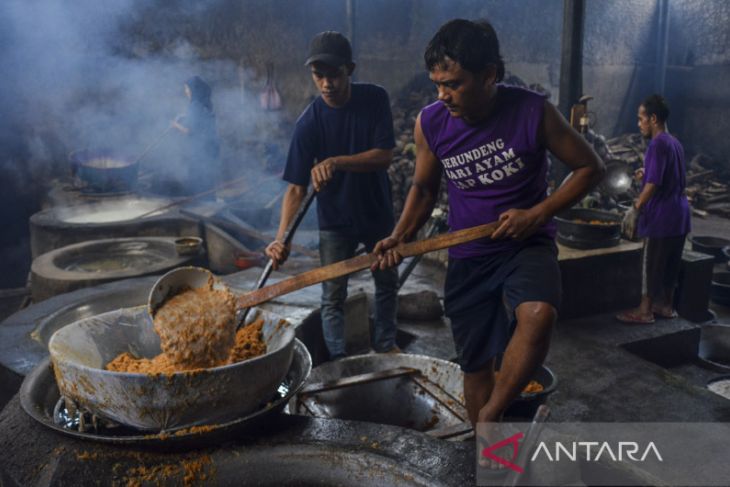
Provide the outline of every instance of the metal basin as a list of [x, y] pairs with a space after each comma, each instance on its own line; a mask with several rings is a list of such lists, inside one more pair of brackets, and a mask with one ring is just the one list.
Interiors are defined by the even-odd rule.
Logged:
[[72, 152], [69, 156], [69, 160], [72, 166], [72, 172], [84, 182], [91, 191], [104, 192], [111, 192], [128, 191], [134, 188], [137, 182], [139, 162], [121, 156], [110, 149], [99, 149], [97, 150], [80, 150]]
[[31, 251], [34, 258], [51, 250], [76, 243], [107, 238], [149, 236], [200, 236], [199, 221], [185, 217], [173, 209], [163, 210], [141, 218], [146, 213], [157, 210], [170, 204], [172, 200], [134, 196], [125, 197], [114, 197], [102, 202], [50, 208], [35, 213], [30, 219]]
[[730, 245], [730, 240], [724, 238], [711, 236], [698, 236], [692, 235], [688, 238], [692, 244], [692, 250], [714, 256], [716, 264], [725, 262], [727, 258], [723, 252], [723, 248]]
[[57, 383], [62, 395], [75, 401], [93, 413], [137, 429], [157, 431], [200, 424], [221, 423], [240, 417], [255, 410], [261, 402], [272, 395], [286, 374], [292, 360], [294, 337], [294, 328], [275, 314], [258, 309], [265, 321], [263, 330], [268, 352], [261, 356], [234, 364], [209, 369], [156, 376], [106, 371], [102, 368], [120, 353], [129, 352], [136, 356], [150, 358], [160, 353], [159, 337], [154, 331], [151, 319], [145, 307], [134, 307], [115, 311], [79, 321], [60, 329], [52, 336], [49, 347]]
[[[572, 208], [555, 217], [557, 224], [557, 241], [566, 246], [579, 249], [591, 249], [615, 246], [619, 244], [622, 216], [616, 213], [601, 210]], [[589, 223], [594, 221], [598, 223]]]
[[425, 392], [408, 375], [404, 375], [319, 393], [313, 395], [302, 393], [293, 408], [294, 412], [322, 417], [356, 420], [400, 426], [419, 431], [448, 427], [465, 422], [469, 419], [453, 413], [449, 406], [460, 405], [462, 392], [461, 372], [455, 364], [431, 357], [407, 354], [361, 355], [323, 364], [313, 370], [305, 390], [315, 383], [327, 382], [359, 375], [406, 367], [419, 370], [428, 380], [439, 387], [443, 393], [442, 402]]
[[258, 409], [251, 413], [228, 422], [219, 423], [200, 430], [184, 428], [175, 430], [173, 434], [142, 434], [139, 430], [117, 426], [106, 428], [100, 426], [97, 430], [79, 431], [77, 427], [69, 427], [57, 421], [56, 410], [60, 394], [52, 372], [49, 359], [45, 359], [24, 380], [20, 393], [21, 405], [27, 414], [44, 426], [62, 434], [79, 439], [105, 443], [159, 447], [168, 450], [172, 445], [195, 448], [217, 444], [229, 438], [232, 433], [239, 434], [257, 430], [278, 419], [277, 415], [283, 410], [289, 401], [300, 389], [311, 371], [311, 358], [304, 344], [295, 338], [292, 363], [284, 379], [271, 397], [264, 400]]
[[[463, 403], [463, 375], [457, 364], [427, 356], [408, 354], [378, 354], [355, 356], [333, 362], [329, 362], [313, 369], [307, 384], [296, 400], [290, 404], [290, 409], [296, 413], [388, 424], [424, 431], [444, 430], [469, 421]], [[535, 377], [546, 389], [538, 394], [520, 394], [504, 415], [515, 418], [531, 418], [539, 405], [545, 402], [549, 394], [555, 390], [557, 381], [550, 370], [543, 365]], [[380, 380], [363, 381], [355, 385], [326, 390], [327, 386], [337, 381], [346, 381], [355, 376], [396, 370], [400, 368], [417, 369], [421, 377], [410, 375], [399, 375]], [[323, 392], [310, 393], [318, 389]]]

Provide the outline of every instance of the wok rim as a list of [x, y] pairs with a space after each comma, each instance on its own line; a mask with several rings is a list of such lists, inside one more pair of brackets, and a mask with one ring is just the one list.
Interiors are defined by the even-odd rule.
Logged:
[[[86, 147], [69, 152], [68, 157], [69, 162], [94, 170], [106, 171], [113, 170], [126, 170], [133, 166], [138, 166], [140, 162], [132, 160], [130, 156], [121, 154], [112, 149], [107, 147], [91, 148]], [[124, 165], [110, 168], [103, 168], [97, 167], [87, 164], [91, 154], [105, 156], [125, 163]]]
[[[269, 313], [281, 319], [279, 323], [286, 323], [284, 333], [290, 336], [285, 336], [281, 345], [274, 350], [269, 350], [267, 345], [267, 352], [261, 355], [230, 364], [221, 365], [215, 367], [194, 369], [183, 371], [178, 371], [168, 374], [163, 373], [151, 374], [111, 371], [104, 368], [96, 368], [67, 359], [59, 358], [59, 354], [53, 351], [53, 343], [56, 336], [64, 330], [89, 320], [95, 319], [113, 313], [117, 313], [121, 309], [128, 310], [146, 309], [148, 305], [141, 305], [117, 309], [70, 323], [53, 333], [48, 343], [48, 349], [51, 360], [54, 364], [58, 362], [85, 371], [91, 371], [112, 377], [127, 377], [131, 379], [155, 379], [163, 376], [167, 380], [177, 379], [194, 375], [199, 375], [203, 373], [215, 373], [233, 368], [245, 363], [252, 363], [257, 360], [261, 360], [271, 354], [279, 352], [285, 348], [296, 339], [294, 330], [291, 323], [276, 313]], [[259, 307], [254, 310], [260, 311]]]
[[[304, 343], [295, 338], [293, 342], [293, 356], [302, 355], [302, 375], [297, 385], [289, 389], [288, 393], [273, 402], [270, 406], [261, 408], [249, 414], [221, 423], [217, 423], [201, 426], [213, 426], [210, 430], [203, 432], [190, 431], [183, 435], [176, 435], [176, 431], [184, 431], [192, 427], [184, 426], [179, 428], [150, 433], [140, 430], [138, 435], [122, 436], [106, 436], [90, 433], [81, 433], [65, 429], [55, 423], [45, 420], [43, 412], [37, 408], [37, 404], [31, 401], [29, 391], [31, 380], [24, 380], [19, 392], [22, 409], [34, 420], [58, 433], [79, 440], [126, 446], [131, 445], [160, 445], [164, 446], [181, 445], [204, 438], [217, 438], [217, 435], [239, 427], [243, 427], [249, 422], [258, 420], [276, 412], [281, 414], [291, 399], [296, 396], [307, 381], [312, 369], [311, 354]], [[44, 373], [54, 373], [45, 371], [52, 368], [51, 358], [47, 357], [36, 365], [26, 377], [35, 379]], [[294, 358], [287, 373], [294, 367]], [[55, 380], [53, 381], [60, 395], [60, 390]], [[200, 448], [197, 442], [193, 448]]]

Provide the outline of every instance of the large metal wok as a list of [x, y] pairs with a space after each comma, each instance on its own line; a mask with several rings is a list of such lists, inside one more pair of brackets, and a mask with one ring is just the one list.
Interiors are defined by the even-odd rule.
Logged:
[[186, 426], [227, 422], [250, 413], [271, 397], [290, 367], [293, 352], [294, 330], [289, 323], [272, 313], [257, 309], [253, 316], [264, 318], [263, 332], [267, 347], [267, 354], [234, 364], [202, 370], [176, 373], [171, 375], [151, 375], [113, 372], [102, 369], [106, 364], [122, 352], [129, 352], [136, 356], [150, 358], [160, 353], [160, 343], [145, 305], [114, 311], [78, 321], [59, 330], [50, 338], [49, 349], [60, 393], [95, 414], [141, 430], [157, 431]]
[[[427, 432], [435, 436], [446, 438], [460, 434], [470, 429], [467, 412], [463, 403], [463, 374], [456, 363], [422, 355], [406, 354], [370, 354], [350, 357], [340, 360], [323, 364], [313, 369], [305, 386], [289, 405], [290, 411], [299, 414], [391, 424]], [[537, 370], [532, 378], [540, 383], [544, 389], [536, 393], [521, 393], [511, 404], [505, 412], [505, 417], [527, 419], [532, 418], [540, 405], [546, 402], [549, 395], [557, 388], [557, 378], [549, 368], [543, 365]]]
[[630, 191], [632, 187], [633, 177], [633, 172], [630, 166], [623, 161], [609, 161], [606, 165], [606, 174], [600, 183], [599, 188], [601, 192], [609, 196], [617, 197], [627, 195]]
[[101, 149], [93, 150], [85, 149], [72, 152], [69, 156], [72, 173], [85, 183], [90, 190], [98, 192], [120, 192], [132, 190], [137, 182], [139, 162], [128, 159], [109, 149]]

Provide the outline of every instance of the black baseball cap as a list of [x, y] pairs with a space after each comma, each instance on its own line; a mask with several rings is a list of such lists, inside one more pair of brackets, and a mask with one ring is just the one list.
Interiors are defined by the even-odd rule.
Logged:
[[352, 62], [352, 52], [350, 42], [345, 36], [338, 32], [332, 31], [326, 31], [318, 34], [313, 38], [310, 44], [309, 55], [304, 65], [309, 65], [315, 62], [321, 62], [333, 67], [337, 67]]

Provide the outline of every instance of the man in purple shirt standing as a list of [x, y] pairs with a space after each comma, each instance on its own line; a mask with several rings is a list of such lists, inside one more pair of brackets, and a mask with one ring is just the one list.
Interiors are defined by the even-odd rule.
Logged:
[[645, 157], [642, 190], [634, 205], [639, 214], [638, 223], [638, 236], [645, 238], [643, 265], [643, 285], [642, 300], [638, 308], [626, 311], [616, 316], [618, 320], [628, 323], [648, 324], [654, 322], [654, 317], [673, 318], [678, 316], [673, 308], [674, 292], [677, 282], [685, 238], [690, 231], [690, 209], [685, 193], [686, 184], [684, 152], [681, 143], [666, 131], [666, 122], [669, 116], [669, 107], [661, 95], [652, 95], [641, 104], [638, 111], [638, 126], [642, 135], [651, 139]]
[[[403, 212], [390, 237], [376, 244], [380, 269], [396, 265], [403, 259], [394, 247], [413, 238], [429, 216], [436, 201], [442, 174], [448, 177], [449, 225], [452, 231], [498, 220], [499, 224], [492, 237], [451, 248], [445, 287], [445, 311], [450, 320], [459, 361], [464, 374], [464, 398], [471, 423], [499, 421], [510, 402], [517, 396], [547, 355], [552, 327], [556, 321], [561, 292], [553, 215], [577, 202], [602, 176], [604, 166], [593, 150], [541, 94], [499, 83], [505, 73], [496, 34], [490, 23], [454, 19], [440, 28], [425, 50], [425, 63], [438, 92], [438, 101], [422, 109], [415, 123], [416, 169]], [[548, 149], [573, 170], [573, 176], [555, 192], [547, 196]], [[499, 377], [495, 380], [496, 357], [503, 353]]]

